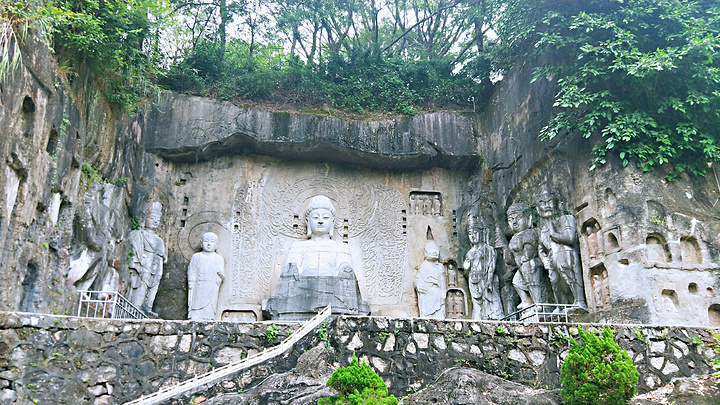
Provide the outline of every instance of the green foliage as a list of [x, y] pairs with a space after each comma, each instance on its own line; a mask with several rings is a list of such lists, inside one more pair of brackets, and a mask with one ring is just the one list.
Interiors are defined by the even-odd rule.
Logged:
[[[156, 90], [153, 78], [158, 72], [157, 66], [151, 58], [147, 56], [149, 35], [153, 27], [148, 16], [159, 12], [161, 3], [154, 0], [103, 0], [17, 0], [0, 4], [0, 14], [1, 20], [0, 51], [4, 57], [9, 54], [10, 58], [0, 58], [0, 77], [17, 67], [19, 62], [15, 59], [20, 55], [18, 45], [28, 34], [28, 30], [32, 28], [34, 36], [57, 51], [65, 71], [79, 68], [86, 63], [91, 67], [105, 96], [113, 105], [123, 108], [131, 107], [143, 97]], [[6, 31], [7, 26], [12, 26], [15, 31]], [[14, 48], [8, 46], [13, 43]]]
[[94, 181], [102, 185], [105, 181], [102, 176], [98, 173], [97, 169], [87, 163], [83, 163], [81, 167], [81, 174], [84, 179], [84, 183], [89, 187]]
[[542, 138], [551, 139], [569, 131], [599, 140], [594, 149], [593, 168], [606, 163], [609, 154], [617, 156], [624, 167], [632, 162], [646, 172], [661, 166], [669, 168], [667, 177], [671, 179], [684, 172], [702, 175], [708, 170], [709, 163], [720, 161], [720, 139], [717, 129], [720, 124], [720, 5], [716, 2], [691, 2], [675, 0], [638, 0], [626, 2], [597, 1], [567, 2], [560, 7], [540, 11], [542, 18], [535, 20], [534, 31], [535, 47], [556, 63], [536, 69], [536, 77], [556, 76], [559, 89], [555, 98], [556, 113], [541, 133]]
[[715, 354], [712, 360], [713, 368], [718, 371], [712, 375], [716, 375], [714, 376], [720, 375], [720, 331], [716, 330], [711, 330], [713, 341], [710, 345], [712, 349], [714, 354]]
[[388, 396], [387, 386], [381, 377], [365, 362], [359, 363], [354, 352], [351, 363], [348, 367], [340, 367], [335, 371], [327, 382], [327, 386], [334, 388], [341, 394], [327, 398], [322, 398], [318, 400], [318, 405], [334, 405], [355, 404], [360, 405], [364, 404], [371, 405], [395, 405], [399, 401], [392, 395]]
[[273, 325], [269, 326], [261, 335], [261, 337], [266, 343], [270, 343], [278, 337], [280, 330], [280, 328], [273, 324]]
[[158, 13], [161, 2], [150, 0], [105, 0], [100, 2], [93, 0], [47, 0], [45, 7], [46, 14], [53, 23], [53, 32], [57, 50], [68, 55], [67, 59], [72, 64], [78, 56], [89, 64], [98, 79], [104, 94], [111, 103], [122, 108], [130, 108], [145, 96], [153, 93], [156, 89], [152, 79], [158, 72], [157, 67], [148, 55], [150, 48], [148, 38], [154, 27], [148, 17], [154, 13]]
[[571, 338], [571, 346], [568, 354], [560, 370], [561, 394], [564, 405], [603, 405], [624, 404], [635, 395], [639, 374], [626, 351], [621, 349], [613, 339], [614, 334], [611, 329], [605, 328], [600, 336], [590, 332], [585, 332], [579, 327], [580, 343]]
[[24, 41], [32, 24], [35, 19], [36, 11], [35, 13], [36, 4], [25, 3], [21, 2], [0, 2], [0, 82], [4, 81], [10, 75], [22, 65], [22, 57], [20, 47], [20, 43]]
[[284, 54], [280, 45], [255, 46], [253, 57], [249, 55], [247, 42], [237, 40], [228, 42], [226, 53], [222, 54], [216, 43], [201, 41], [181, 62], [171, 66], [166, 77], [160, 83], [173, 90], [205, 95], [211, 95], [224, 99], [243, 101], [247, 100], [297, 104], [305, 106], [330, 106], [337, 109], [358, 113], [382, 111], [413, 115], [423, 109], [454, 102], [463, 102], [469, 93], [476, 92], [479, 87], [472, 79], [452, 72], [451, 60], [408, 60], [395, 56], [377, 55], [360, 52], [354, 52], [349, 55], [336, 54], [314, 65], [305, 64], [296, 57], [289, 57]]
[[329, 345], [328, 332], [327, 327], [328, 327], [326, 322], [323, 322], [319, 327], [318, 331], [318, 335], [319, 339], [323, 342], [323, 344], [326, 349], [329, 348], [330, 343]]

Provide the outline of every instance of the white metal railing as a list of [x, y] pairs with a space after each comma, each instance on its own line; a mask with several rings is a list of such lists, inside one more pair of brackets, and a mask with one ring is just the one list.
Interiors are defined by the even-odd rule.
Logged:
[[518, 321], [542, 323], [553, 323], [562, 322], [567, 323], [569, 322], [569, 318], [568, 314], [571, 309], [578, 308], [578, 306], [571, 304], [538, 303], [514, 312], [503, 318], [500, 320], [507, 321]]
[[146, 405], [157, 404], [182, 394], [196, 390], [204, 386], [215, 383], [228, 376], [244, 369], [261, 363], [283, 353], [294, 345], [299, 340], [315, 329], [318, 325], [331, 315], [331, 306], [329, 303], [325, 308], [277, 346], [267, 349], [257, 354], [249, 356], [237, 362], [226, 365], [206, 373], [181, 382], [172, 386], [162, 388], [157, 392], [143, 396], [135, 400], [125, 403], [125, 405]]
[[77, 317], [113, 318], [111, 319], [144, 319], [148, 317], [117, 291], [98, 291], [78, 290], [80, 297], [77, 313]]

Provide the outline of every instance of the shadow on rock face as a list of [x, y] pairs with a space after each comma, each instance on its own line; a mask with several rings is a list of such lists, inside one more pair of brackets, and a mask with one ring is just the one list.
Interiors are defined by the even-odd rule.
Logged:
[[536, 390], [475, 369], [463, 368], [447, 370], [437, 381], [426, 388], [414, 394], [408, 396], [402, 404], [408, 405], [415, 404], [428, 404], [435, 403], [439, 404], [508, 405], [561, 405], [559, 390]]
[[326, 386], [327, 381], [334, 371], [328, 364], [329, 360], [329, 352], [323, 345], [319, 345], [302, 354], [298, 359], [295, 369], [289, 372], [271, 376], [256, 387], [238, 394], [222, 394], [202, 403], [210, 405], [248, 405], [271, 404], [306, 405], [317, 404], [318, 398], [327, 397], [338, 393]]

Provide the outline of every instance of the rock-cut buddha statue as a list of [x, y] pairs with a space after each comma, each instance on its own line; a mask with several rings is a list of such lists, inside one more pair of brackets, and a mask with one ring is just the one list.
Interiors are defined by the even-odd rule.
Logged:
[[361, 297], [356, 277], [352, 265], [352, 256], [349, 248], [346, 244], [333, 240], [334, 223], [336, 210], [328, 196], [317, 195], [311, 199], [305, 211], [308, 240], [294, 242], [289, 249], [286, 262], [275, 291], [265, 305], [265, 309], [272, 319], [299, 320], [309, 319], [329, 303], [332, 305], [332, 312], [340, 314], [365, 315], [369, 313], [369, 306]]

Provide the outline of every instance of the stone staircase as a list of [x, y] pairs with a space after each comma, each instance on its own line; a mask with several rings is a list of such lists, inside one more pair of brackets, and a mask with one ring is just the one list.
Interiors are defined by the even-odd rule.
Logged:
[[198, 391], [205, 387], [212, 385], [242, 370], [259, 364], [284, 353], [287, 350], [294, 346], [294, 344], [311, 332], [331, 315], [331, 307], [329, 303], [328, 305], [314, 317], [307, 322], [299, 329], [277, 346], [265, 350], [257, 354], [245, 358], [237, 362], [229, 364], [206, 373], [181, 382], [175, 385], [165, 387], [155, 393], [143, 396], [135, 400], [124, 403], [127, 405], [146, 405], [159, 404], [167, 400], [184, 394]]

